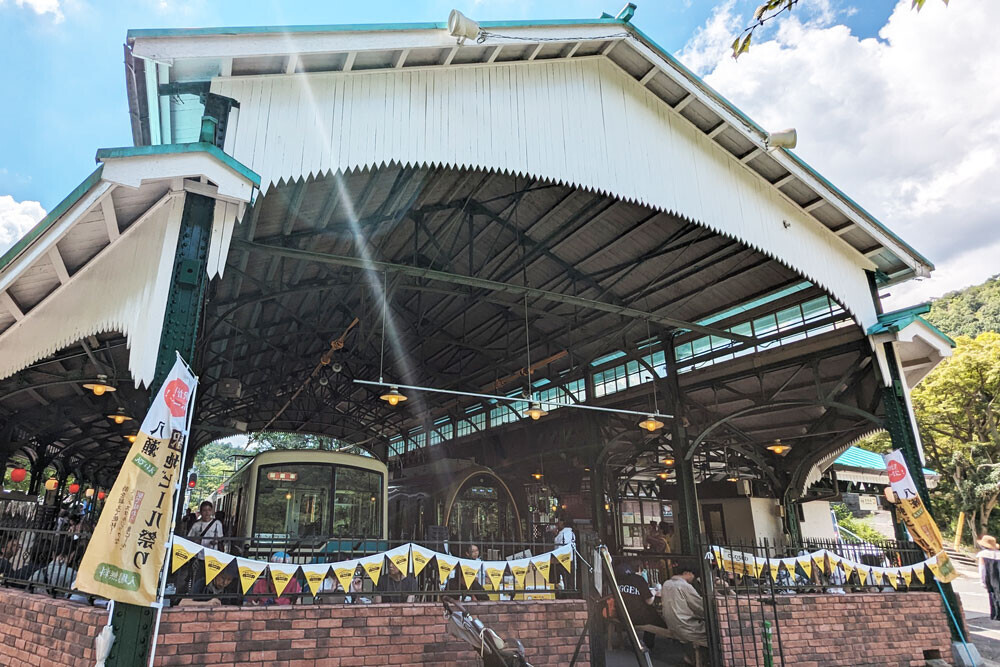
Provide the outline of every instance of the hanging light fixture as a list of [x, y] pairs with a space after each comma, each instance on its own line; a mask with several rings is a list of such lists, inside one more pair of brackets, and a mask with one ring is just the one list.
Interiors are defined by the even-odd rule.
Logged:
[[734, 483], [739, 481], [739, 479], [740, 479], [738, 475], [734, 473], [730, 473], [730, 475], [727, 479], [726, 481]]
[[78, 483], [74, 482], [75, 483], [71, 483], [68, 487], [68, 490], [70, 494], [74, 494], [78, 493], [80, 489], [80, 485]]
[[45, 486], [46, 491], [54, 491], [58, 488], [59, 484], [58, 480], [54, 477], [47, 479]]
[[86, 498], [91, 498], [93, 497], [95, 492], [93, 488], [88, 488], [85, 493]]
[[12, 468], [10, 475], [11, 482], [18, 483], [22, 482], [26, 479], [27, 473], [26, 469], [22, 467]]
[[97, 497], [99, 501], [103, 501], [106, 497], [106, 493], [105, 491], [102, 491], [98, 492]]
[[664, 480], [668, 479], [669, 475], [669, 473], [664, 471], [665, 472], [662, 472], [658, 473], [658, 477], [662, 480]]
[[536, 481], [540, 481], [544, 476], [542, 472], [536, 472], [531, 475]]
[[396, 385], [391, 385], [389, 391], [381, 395], [379, 399], [386, 401], [390, 406], [395, 406], [401, 402], [406, 401], [407, 397], [401, 393]]
[[780, 439], [775, 439], [774, 443], [766, 447], [766, 449], [780, 456], [784, 456], [791, 449], [791, 445], [782, 444]]
[[134, 419], [131, 416], [127, 415], [124, 409], [120, 407], [115, 413], [106, 415], [110, 419], [115, 422], [115, 424], [121, 425], [126, 421]]
[[291, 500], [292, 498], [292, 496], [291, 492], [286, 492], [285, 497], [286, 500]]
[[548, 412], [542, 408], [538, 402], [532, 402], [527, 412], [528, 416], [532, 418], [531, 419], [536, 421], [542, 417], [546, 416]]
[[91, 390], [95, 396], [101, 396], [108, 392], [115, 392], [117, 387], [107, 384], [107, 376], [103, 374], [98, 374], [97, 378], [97, 382], [84, 383], [82, 386], [86, 389]]
[[132, 434], [125, 436], [130, 443], [134, 443], [137, 438], [137, 434]]
[[646, 417], [646, 419], [638, 423], [639, 427], [650, 432], [655, 432], [664, 426], [663, 422], [655, 418], [654, 415], [651, 414]]
[[672, 457], [667, 457], [662, 460], [662, 464], [669, 467], [674, 465], [675, 461]]

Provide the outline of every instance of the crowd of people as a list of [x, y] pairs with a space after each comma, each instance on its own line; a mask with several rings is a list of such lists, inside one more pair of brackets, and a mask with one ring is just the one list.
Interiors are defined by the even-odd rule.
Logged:
[[34, 593], [48, 593], [56, 596], [90, 602], [88, 597], [72, 592], [72, 584], [76, 577], [76, 571], [86, 549], [92, 526], [80, 515], [63, 509], [57, 517], [52, 531], [26, 531], [22, 529], [0, 529], [0, 580], [4, 585], [26, 589]]

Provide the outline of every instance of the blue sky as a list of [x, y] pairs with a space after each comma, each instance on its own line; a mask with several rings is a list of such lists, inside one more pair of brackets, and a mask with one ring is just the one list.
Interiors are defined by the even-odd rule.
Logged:
[[[797, 127], [799, 134], [798, 154], [938, 266], [933, 278], [894, 288], [889, 307], [903, 306], [979, 282], [1000, 270], [1000, 188], [1000, 88], [995, 84], [1000, 58], [991, 29], [1000, 23], [1000, 0], [928, 1], [922, 13], [911, 11], [911, 0], [801, 0], [791, 16], [768, 25], [749, 54], [735, 63], [727, 52], [734, 35], [747, 25], [758, 0], [660, 0], [640, 3], [633, 22], [766, 128]], [[131, 144], [124, 83], [123, 44], [128, 28], [407, 22], [444, 22], [453, 6], [476, 20], [586, 18], [622, 9], [608, 0], [425, 0], [311, 1], [240, 0], [0, 0], [0, 82], [5, 98], [0, 117], [0, 253], [8, 247], [92, 171], [97, 148]]]
[[[124, 37], [128, 28], [434, 21], [443, 21], [453, 6], [479, 20], [596, 17], [604, 10], [615, 14], [621, 7], [598, 1], [517, 2], [502, 0], [471, 2], [429, 1], [308, 2], [244, 1], [201, 2], [177, 0], [72, 1], [59, 3], [60, 18], [52, 12], [37, 14], [28, 0], [19, 7], [17, 0], [0, 0], [0, 24], [6, 37], [0, 44], [0, 83], [9, 96], [0, 113], [0, 126], [8, 130], [0, 135], [0, 192], [19, 200], [36, 200], [48, 211], [92, 169], [96, 148], [131, 144], [122, 63]], [[716, 3], [703, 0], [640, 3], [634, 22], [671, 52], [681, 49], [697, 28], [705, 22]], [[894, 2], [863, 0], [864, 10], [842, 16], [853, 31], [869, 37], [886, 21]], [[755, 2], [743, 2], [736, 8], [746, 17], [752, 12]], [[36, 0], [38, 7], [55, 6], [53, 0]]]

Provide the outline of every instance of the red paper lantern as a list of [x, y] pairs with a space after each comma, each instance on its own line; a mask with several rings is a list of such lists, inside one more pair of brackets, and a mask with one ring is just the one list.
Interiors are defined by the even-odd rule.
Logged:
[[103, 491], [99, 491], [97, 495], [99, 501], [103, 501], [105, 499], [106, 495], [107, 494]]
[[12, 482], [17, 483], [23, 482], [26, 478], [27, 472], [25, 468], [15, 468], [11, 470], [10, 478]]
[[80, 489], [80, 485], [77, 483], [72, 483], [68, 486], [68, 490], [70, 494], [74, 494], [78, 493]]

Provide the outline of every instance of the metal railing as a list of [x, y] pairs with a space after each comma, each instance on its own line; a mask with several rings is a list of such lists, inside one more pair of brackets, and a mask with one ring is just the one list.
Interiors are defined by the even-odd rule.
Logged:
[[58, 597], [69, 597], [86, 602], [93, 602], [93, 597], [73, 591], [72, 586], [80, 561], [91, 538], [89, 533], [66, 531], [44, 530], [35, 527], [0, 527], [0, 585], [28, 590], [34, 593], [45, 593]]

